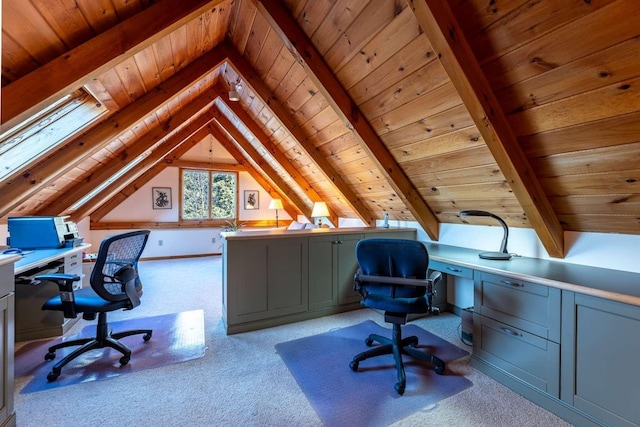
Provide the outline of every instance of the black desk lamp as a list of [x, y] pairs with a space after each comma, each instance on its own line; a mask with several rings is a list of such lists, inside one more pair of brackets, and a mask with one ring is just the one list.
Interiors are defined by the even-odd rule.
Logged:
[[505, 222], [499, 217], [489, 212], [477, 210], [466, 210], [460, 212], [460, 216], [463, 217], [475, 216], [478, 217], [489, 217], [493, 218], [499, 222], [502, 226], [504, 231], [504, 235], [501, 243], [500, 252], [484, 252], [479, 254], [479, 257], [483, 259], [496, 260], [510, 260], [511, 256], [507, 250], [508, 232], [508, 228]]

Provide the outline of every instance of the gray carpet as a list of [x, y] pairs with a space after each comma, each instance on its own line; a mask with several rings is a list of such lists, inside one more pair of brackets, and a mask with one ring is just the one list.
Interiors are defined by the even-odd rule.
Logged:
[[[18, 392], [29, 393], [52, 389], [75, 384], [112, 378], [125, 374], [190, 360], [204, 356], [205, 349], [204, 332], [204, 318], [202, 309], [185, 312], [151, 317], [134, 318], [130, 320], [109, 323], [114, 332], [138, 329], [153, 329], [152, 338], [146, 343], [140, 334], [122, 338], [121, 342], [132, 351], [130, 362], [122, 367], [119, 362], [122, 353], [110, 348], [96, 349], [83, 354], [62, 368], [62, 373], [58, 379], [52, 382], [47, 381], [46, 377], [54, 364], [78, 347], [68, 347], [56, 351], [56, 358], [52, 361], [45, 361], [44, 356], [47, 352], [48, 347], [61, 342], [61, 338], [33, 341], [21, 347], [15, 354], [15, 376], [18, 381], [24, 377], [31, 378]], [[95, 337], [95, 322], [87, 326], [77, 335], [66, 337], [65, 340]]]
[[[188, 426], [192, 427], [229, 426], [322, 426], [321, 420], [274, 347], [276, 344], [351, 326], [369, 320], [383, 325], [382, 314], [365, 309], [247, 333], [227, 336], [222, 325], [221, 256], [213, 257], [140, 262], [140, 272], [144, 285], [142, 304], [134, 310], [112, 313], [111, 322], [200, 309], [204, 311], [206, 352], [203, 357], [119, 376], [105, 381], [91, 381], [34, 393], [19, 393], [31, 377], [15, 378], [15, 407], [18, 427], [97, 426], [103, 427], [140, 426]], [[470, 380], [474, 386], [419, 410], [393, 424], [394, 427], [426, 426], [487, 427], [567, 427], [566, 423], [469, 366], [469, 355], [449, 363], [448, 368]], [[471, 350], [459, 340], [460, 318], [450, 313], [433, 316], [411, 322], [461, 348]], [[77, 334], [91, 322], [80, 320], [67, 335]], [[105, 401], [111, 409], [105, 414]], [[29, 343], [20, 342], [17, 349]]]
[[[349, 367], [349, 361], [357, 354], [368, 349], [363, 340], [371, 333], [391, 337], [391, 330], [371, 321], [366, 321], [356, 325], [275, 345], [277, 350], [325, 426], [385, 426], [408, 416], [424, 407], [460, 392], [473, 385], [468, 379], [447, 369], [444, 375], [437, 375], [428, 363], [416, 361], [409, 356], [404, 356], [405, 372], [407, 380], [404, 396], [399, 396], [393, 387], [397, 380], [393, 355], [384, 355], [361, 361], [358, 372], [353, 372]], [[465, 356], [469, 353], [414, 325], [406, 325], [403, 329], [403, 336], [416, 335], [419, 340], [419, 348], [437, 356], [446, 363]]]

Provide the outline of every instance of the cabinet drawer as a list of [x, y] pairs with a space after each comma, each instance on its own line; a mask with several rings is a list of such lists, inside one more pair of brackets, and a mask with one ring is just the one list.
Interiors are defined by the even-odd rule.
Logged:
[[479, 278], [475, 283], [475, 312], [482, 315], [546, 339], [559, 343], [560, 335], [561, 290], [543, 285], [511, 279], [506, 277], [483, 272], [479, 274]]
[[73, 274], [82, 275], [82, 253], [80, 252], [73, 253], [75, 254], [67, 255], [64, 259], [64, 274]]
[[481, 359], [533, 386], [559, 399], [559, 389], [560, 377], [559, 373], [560, 355], [560, 346], [556, 343], [507, 325], [474, 313], [474, 357]]
[[429, 260], [429, 269], [456, 276], [466, 278], [473, 279], [473, 269], [437, 261], [433, 260]]

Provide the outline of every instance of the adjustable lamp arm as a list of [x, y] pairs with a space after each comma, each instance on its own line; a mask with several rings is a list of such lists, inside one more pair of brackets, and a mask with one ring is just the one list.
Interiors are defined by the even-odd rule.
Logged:
[[[473, 216], [480, 217], [490, 217], [494, 219], [500, 223], [504, 231], [504, 233], [500, 248], [499, 253], [504, 254], [508, 254], [509, 258], [504, 258], [500, 257], [499, 259], [509, 259], [511, 257], [508, 253], [507, 246], [509, 232], [508, 227], [504, 220], [498, 216], [489, 212], [477, 210], [466, 210], [460, 212], [460, 216], [463, 217]], [[487, 258], [490, 259], [497, 259], [499, 258], [488, 258], [491, 253], [487, 253]], [[483, 258], [485, 256], [480, 256]]]

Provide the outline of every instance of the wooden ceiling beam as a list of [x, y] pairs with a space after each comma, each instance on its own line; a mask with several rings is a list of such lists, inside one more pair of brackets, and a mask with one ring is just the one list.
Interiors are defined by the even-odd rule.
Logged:
[[8, 85], [2, 88], [1, 129], [3, 131], [31, 116], [53, 102], [74, 91], [124, 60], [131, 57], [222, 2], [223, 0], [182, 0], [177, 2], [169, 1], [160, 1], [123, 22], [111, 28]]
[[[228, 138], [232, 141], [256, 164], [275, 186], [284, 197], [283, 202], [287, 200], [296, 207], [297, 211], [302, 212], [307, 218], [311, 218], [311, 208], [273, 168], [230, 121], [230, 120], [218, 110], [215, 113], [215, 121], [219, 126], [223, 130], [228, 134]], [[291, 215], [290, 210], [285, 207], [285, 209]], [[297, 217], [293, 214], [292, 218]], [[208, 128], [212, 128], [211, 124]]]
[[169, 166], [197, 144], [206, 136], [207, 132], [203, 127], [212, 119], [209, 110], [198, 119], [162, 143], [148, 156], [140, 163], [120, 177], [95, 196], [87, 203], [74, 212], [71, 216], [76, 222], [90, 214], [92, 223], [100, 221], [106, 215], [159, 173]]
[[301, 148], [305, 150], [311, 159], [326, 178], [349, 205], [362, 221], [369, 226], [375, 226], [375, 216], [359, 197], [355, 193], [348, 184], [329, 162], [308, 140], [306, 135], [293, 122], [286, 108], [278, 101], [253, 68], [235, 49], [228, 41], [219, 45], [220, 49], [225, 51], [228, 59], [228, 63], [257, 96], [264, 105], [268, 108], [299, 144]]
[[[362, 147], [378, 168], [415, 218], [432, 240], [437, 240], [439, 233], [439, 222], [425, 201], [352, 99], [311, 41], [297, 23], [289, 14], [279, 0], [253, 0], [260, 12], [278, 34], [285, 45], [296, 59], [304, 68], [308, 75], [347, 127], [353, 131], [360, 141]], [[320, 157], [317, 153], [309, 153], [315, 158]]]
[[221, 127], [220, 123], [209, 125], [208, 130], [213, 137], [229, 152], [239, 164], [243, 166], [246, 170], [259, 185], [268, 192], [272, 198], [278, 198], [282, 200], [284, 209], [292, 218], [296, 218], [299, 212], [303, 212], [293, 206], [282, 190], [271, 184], [249, 161], [227, 132]]
[[[219, 95], [218, 100], [226, 105], [233, 113], [247, 128], [262, 145], [274, 158], [297, 184], [300, 188], [312, 202], [319, 202], [324, 199], [320, 196], [283, 153], [264, 132], [260, 127], [237, 102], [225, 102], [226, 91], [221, 85], [217, 85], [216, 89]], [[332, 224], [337, 225], [339, 220], [338, 215], [328, 203], [330, 214], [328, 218]]]
[[[210, 89], [202, 94], [183, 108], [167, 123], [161, 123], [150, 132], [144, 135], [133, 144], [117, 154], [114, 158], [50, 203], [37, 211], [34, 215], [59, 215], [91, 191], [98, 185], [109, 179], [130, 163], [143, 155], [149, 155], [155, 147], [159, 145], [164, 140], [174, 134], [177, 140], [183, 141], [200, 128], [205, 126], [211, 119], [210, 115], [204, 113], [211, 105], [217, 93]], [[184, 123], [194, 118], [198, 117], [190, 126], [183, 126]]]
[[439, 0], [406, 0], [413, 11], [427, 38], [438, 56], [480, 132], [483, 138], [542, 243], [550, 256], [560, 258], [564, 257], [564, 235], [562, 227], [527, 158], [523, 152], [513, 131], [465, 37], [447, 2]]
[[0, 182], [0, 193], [2, 197], [0, 204], [0, 218], [31, 197], [37, 191], [52, 183], [58, 178], [120, 136], [139, 122], [188, 89], [195, 83], [210, 73], [225, 60], [224, 53], [218, 49], [214, 49], [150, 92], [142, 97], [133, 104], [125, 108], [85, 133], [75, 138], [50, 154], [31, 163]]

